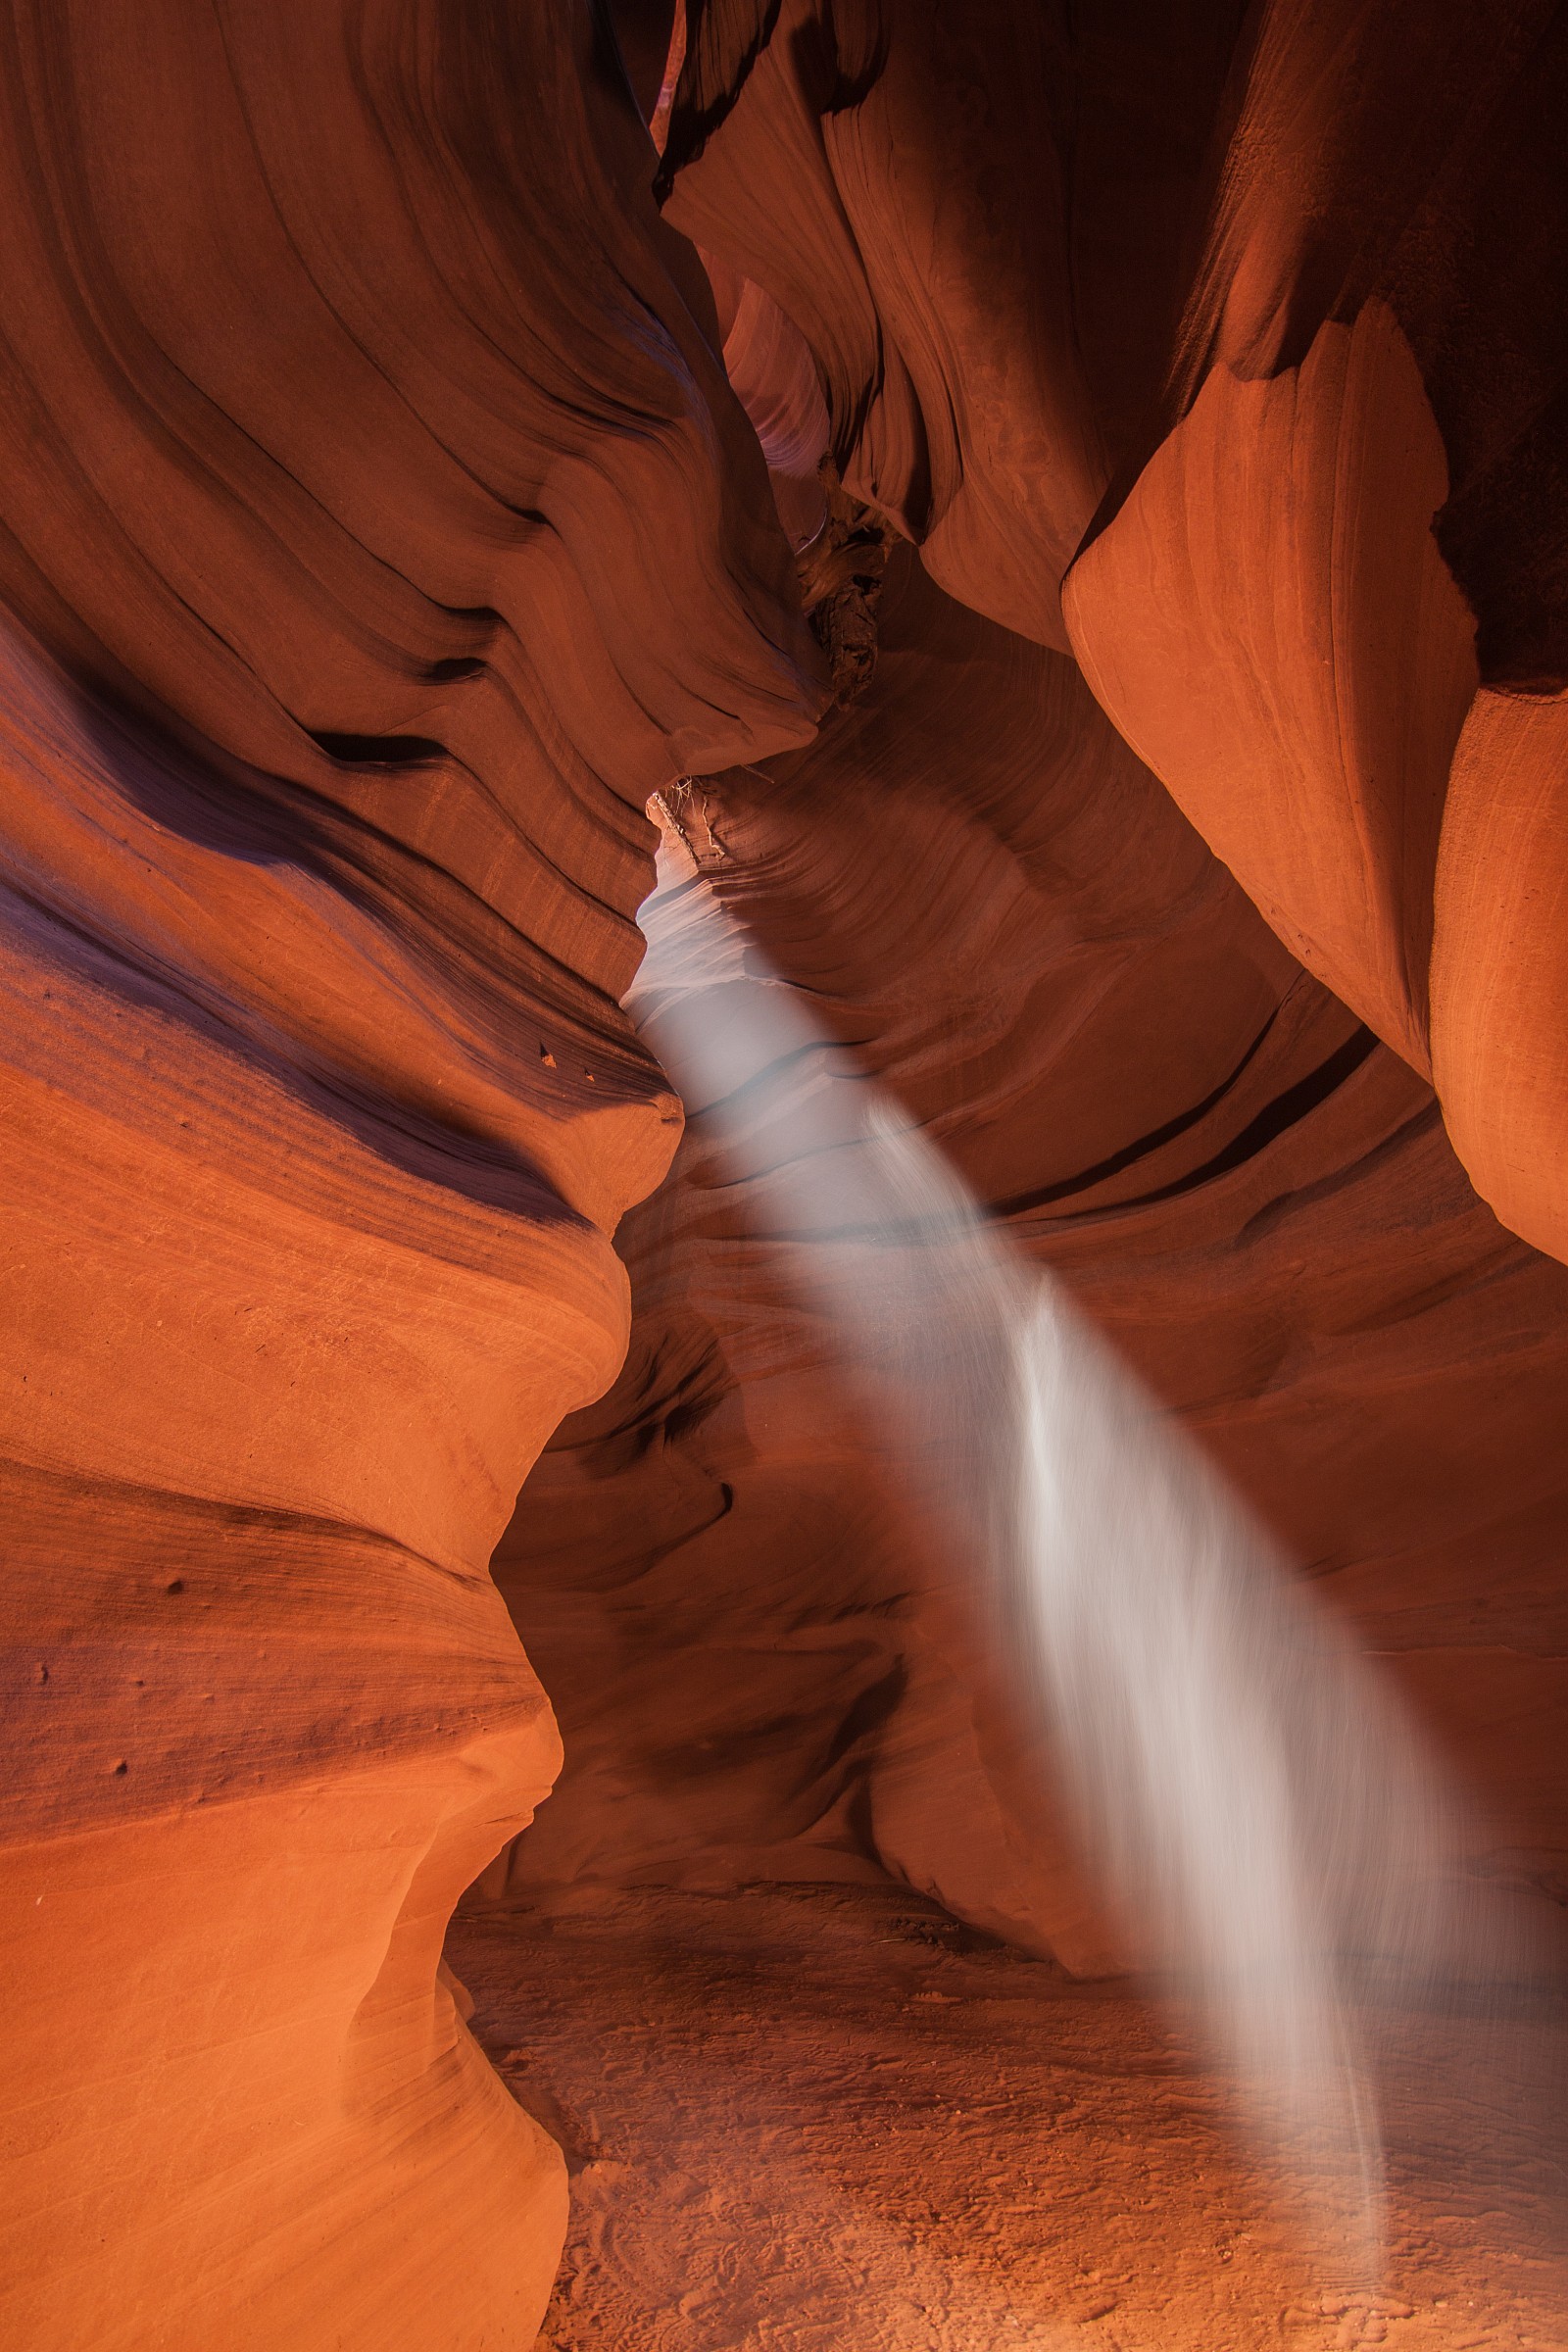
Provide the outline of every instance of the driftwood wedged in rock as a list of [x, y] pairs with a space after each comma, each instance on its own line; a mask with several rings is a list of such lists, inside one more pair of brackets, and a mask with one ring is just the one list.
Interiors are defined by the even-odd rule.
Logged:
[[845, 491], [829, 459], [820, 467], [827, 510], [824, 525], [798, 557], [803, 606], [812, 631], [827, 660], [836, 703], [841, 709], [858, 699], [871, 682], [877, 656], [877, 622], [889, 549], [895, 535], [887, 521]]

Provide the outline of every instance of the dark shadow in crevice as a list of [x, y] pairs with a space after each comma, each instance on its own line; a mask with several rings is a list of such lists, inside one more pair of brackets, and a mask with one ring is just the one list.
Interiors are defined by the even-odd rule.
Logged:
[[[1096, 1187], [1151, 1155], [1201, 1122], [1232, 1092], [1275, 1029], [1285, 1001], [1273, 1011], [1226, 1077], [1202, 1101], [1100, 1161], [1066, 1179], [990, 1203], [990, 1213], [1001, 1218], [1022, 1215]], [[1293, 1102], [1299, 1089], [1290, 1089], [1269, 1105], [1219, 1154], [1168, 1188], [1138, 1197], [1142, 1200], [1158, 1200], [1219, 1171], [1226, 1152], [1235, 1152], [1256, 1133], [1260, 1139], [1239, 1154], [1244, 1158], [1303, 1113], [1292, 1110], [1277, 1127], [1266, 1125], [1282, 1107]], [[1376, 1041], [1359, 1029], [1348, 1043], [1354, 1045], [1358, 1036], [1368, 1038], [1348, 1066], [1352, 1068]], [[1299, 1084], [1310, 1087], [1338, 1058], [1333, 1056]], [[1109, 1205], [1124, 1207], [1135, 1203], [1120, 1201]]]
[[360, 765], [408, 767], [428, 764], [451, 757], [446, 746], [436, 739], [416, 735], [367, 735], [308, 730], [311, 739], [328, 757], [342, 762]]
[[1223, 1150], [1189, 1175], [1116, 1205], [1119, 1210], [1140, 1207], [1184, 1195], [1239, 1167], [1327, 1101], [1370, 1056], [1381, 1041], [1363, 1024], [1328, 1058], [1268, 1105]]

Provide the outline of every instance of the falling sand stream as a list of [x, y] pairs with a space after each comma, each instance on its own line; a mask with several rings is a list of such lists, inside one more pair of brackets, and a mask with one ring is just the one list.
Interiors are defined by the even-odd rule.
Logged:
[[1461, 1990], [1468, 2012], [1498, 2012], [1536, 1962], [1520, 1928], [1468, 1883], [1456, 1860], [1460, 1805], [1394, 1691], [1313, 1601], [1268, 1536], [1044, 1274], [1004, 1246], [941, 1155], [812, 1021], [714, 893], [677, 801], [658, 800], [660, 886], [641, 915], [649, 950], [628, 1007], [717, 1146], [762, 1235], [786, 1254], [792, 1282], [827, 1324], [845, 1375], [918, 1516], [965, 1572], [976, 1628], [1019, 1708], [1044, 1728], [1075, 1824], [1131, 1956], [1193, 2014], [1257, 2145], [1298, 2182], [1301, 2224], [1352, 2287], [1375, 2293], [1383, 2269], [1383, 2160], [1377, 2097], [1377, 2018]]

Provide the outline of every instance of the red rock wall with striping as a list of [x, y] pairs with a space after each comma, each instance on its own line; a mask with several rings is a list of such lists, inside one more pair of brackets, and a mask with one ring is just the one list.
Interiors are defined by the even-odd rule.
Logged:
[[822, 693], [759, 452], [712, 351], [704, 279], [647, 193], [655, 161], [604, 29], [588, 7], [21, 5], [0, 16], [0, 1080], [4, 1093], [6, 1767], [0, 1850], [9, 2079], [0, 2332], [29, 2349], [526, 2345], [549, 2288], [564, 2221], [560, 2154], [490, 2075], [435, 1974], [452, 1902], [550, 1787], [561, 1751], [552, 1714], [485, 1570], [526, 1467], [561, 1415], [614, 1377], [628, 1322], [614, 1222], [664, 1171], [681, 1114], [616, 1005], [640, 952], [632, 914], [652, 873], [646, 794], [679, 768], [767, 754], [806, 736]]

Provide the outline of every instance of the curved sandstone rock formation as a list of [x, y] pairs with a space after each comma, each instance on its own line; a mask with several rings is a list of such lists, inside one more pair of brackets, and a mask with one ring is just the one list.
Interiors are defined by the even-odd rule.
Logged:
[[1369, 304], [1351, 328], [1324, 325], [1300, 368], [1247, 384], [1222, 368], [1209, 374], [1192, 411], [1155, 453], [1112, 523], [1074, 566], [1066, 591], [1074, 647], [1099, 699], [1295, 953], [1415, 1067], [1428, 1072], [1426, 987], [1438, 843], [1450, 760], [1476, 687], [1472, 619], [1430, 532], [1447, 489], [1442, 445], [1409, 347], [1384, 306]]
[[[1482, 19], [1461, 1], [1372, 9], [1358, 0], [1281, 0], [1250, 12], [1139, 9], [1131, 19], [993, 0], [956, 18], [926, 4], [843, 9], [794, 1], [711, 12], [728, 36], [697, 47], [670, 122], [668, 215], [773, 294], [817, 351], [844, 481], [918, 540], [931, 576], [973, 608], [1052, 647], [1070, 641], [1104, 706], [1292, 948], [1425, 1075], [1432, 1070], [1427, 1008], [1438, 844], [1454, 746], [1478, 685], [1537, 692], [1568, 682], [1562, 448], [1568, 367], [1558, 295], [1568, 218], [1546, 115], [1568, 100], [1568, 30], [1559, 8], [1523, 0]], [[1461, 1110], [1456, 1133], [1477, 1182], [1502, 1212], [1525, 1200]], [[1501, 1147], [1508, 1166], [1541, 1150], [1545, 1078], [1527, 1082], [1531, 1127]], [[1534, 1201], [1525, 1238], [1561, 1251], [1562, 1210]], [[1493, 900], [1508, 886], [1500, 868], [1475, 880]], [[1473, 863], [1494, 846], [1471, 828], [1463, 853]], [[1493, 740], [1478, 724], [1466, 762]]]
[[7, 1667], [4, 1875], [9, 2155], [0, 2299], [6, 2340], [35, 2348], [527, 2344], [564, 2228], [560, 2156], [487, 2072], [435, 1974], [454, 1899], [550, 1786], [560, 1752], [552, 1716], [484, 1570], [525, 1468], [558, 1418], [612, 1378], [625, 1338], [627, 1283], [608, 1239], [623, 1206], [659, 1181], [679, 1110], [616, 1009], [639, 952], [631, 917], [651, 872], [645, 796], [675, 768], [761, 755], [804, 736], [823, 693], [755, 444], [712, 353], [706, 282], [646, 193], [654, 162], [607, 37], [588, 9], [163, 5], [6, 16], [3, 652]]
[[1562, 1008], [1568, 998], [1564, 882], [1568, 869], [1568, 699], [1482, 689], [1471, 705], [1450, 771], [1437, 875], [1432, 975], [1434, 1071], [1450, 1134], [1479, 1192], [1512, 1230], [1558, 1256], [1568, 1255], [1568, 1210], [1562, 1174], [1568, 1128], [1568, 1046]]
[[563, 2234], [562, 2161], [479, 2059], [437, 1960], [451, 1908], [564, 1880], [896, 1879], [1075, 1971], [1116, 1966], [1120, 1947], [1041, 1753], [953, 1632], [953, 1578], [844, 1406], [824, 1341], [623, 1012], [652, 870], [648, 796], [691, 776], [718, 889], [832, 1030], [942, 1143], [1020, 1249], [1060, 1274], [1376, 1649], [1480, 1794], [1473, 1869], [1563, 1901], [1562, 1401], [1568, 1355], [1568, 1072], [1561, 1014], [1568, 604], [1563, 180], [1568, 13], [1544, 0], [1294, 0], [1104, 8], [1017, 0], [697, 0], [514, 8], [505, 0], [14, 0], [0, 12], [0, 1082], [6, 1091], [6, 1829], [0, 1851], [10, 2060], [0, 2321], [28, 2352], [474, 2352], [532, 2340]]
[[[1559, 1900], [1566, 1830], [1554, 1754], [1565, 1704], [1557, 1552], [1568, 1498], [1558, 1440], [1568, 1347], [1568, 1273], [1502, 1233], [1463, 1179], [1428, 1088], [1293, 959], [1097, 710], [1071, 663], [953, 606], [906, 554], [893, 564], [874, 683], [808, 751], [704, 788], [726, 858], [709, 873], [810, 1004], [943, 1143], [1021, 1250], [1060, 1274], [1379, 1652], [1485, 1801], [1472, 1866]], [[582, 1878], [694, 1885], [893, 1872], [984, 1928], [1091, 1971], [1115, 1960], [1115, 1936], [983, 1672], [957, 1671], [945, 1576], [869, 1458], [819, 1327], [789, 1286], [699, 1116], [688, 1125], [671, 1183], [622, 1229], [636, 1307], [627, 1368], [607, 1398], [565, 1423], [528, 1481], [494, 1570], [562, 1719], [567, 1763], [550, 1805], [482, 1885], [491, 1897]]]

